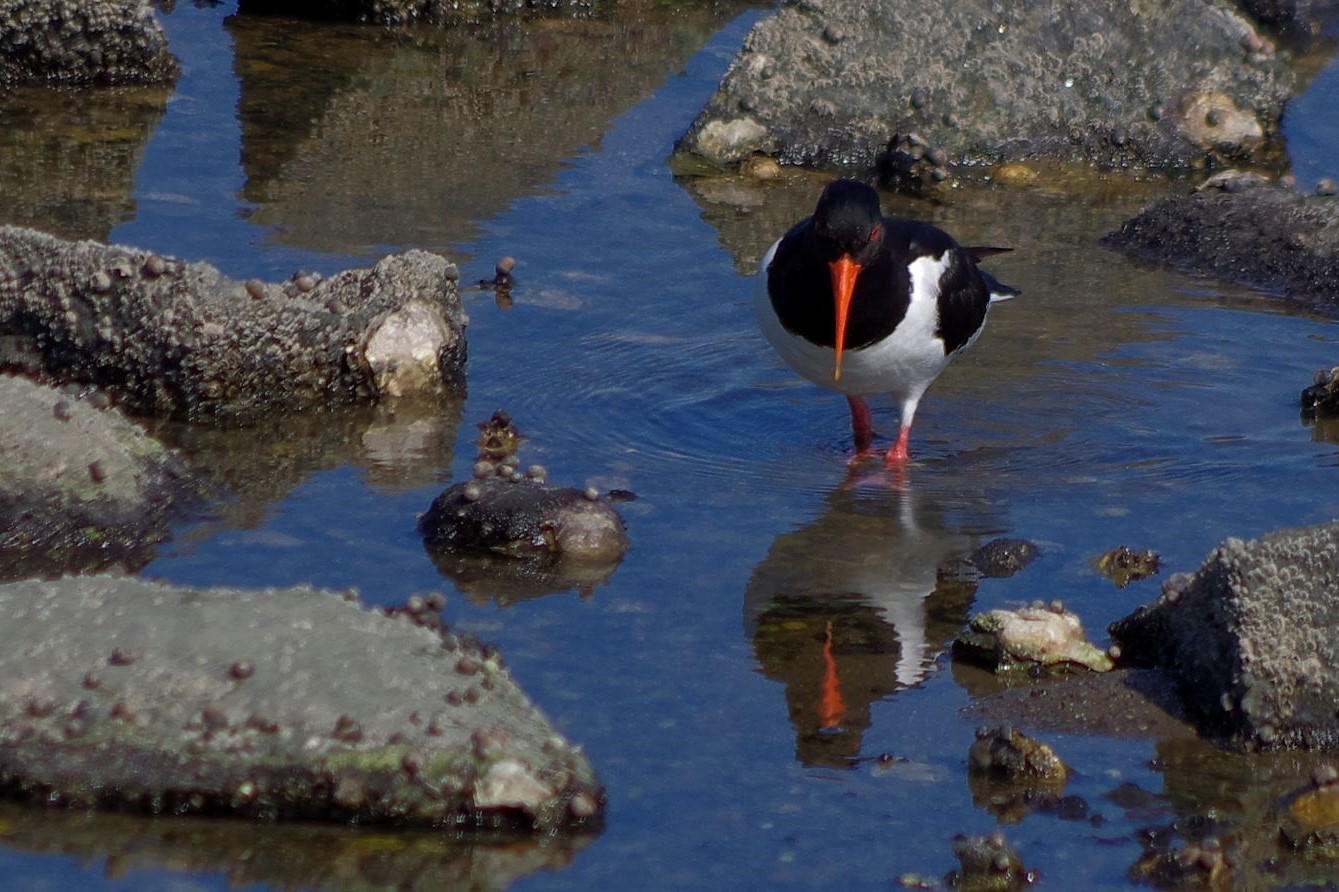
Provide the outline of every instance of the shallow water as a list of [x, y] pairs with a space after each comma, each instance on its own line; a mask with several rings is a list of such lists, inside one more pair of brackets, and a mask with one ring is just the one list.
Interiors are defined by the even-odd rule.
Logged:
[[[180, 7], [166, 19], [186, 73], [161, 118], [138, 112], [147, 147], [111, 155], [135, 180], [126, 200], [96, 188], [51, 226], [217, 264], [233, 277], [336, 270], [406, 247], [436, 249], [461, 262], [464, 281], [487, 277], [504, 254], [520, 260], [511, 307], [471, 292], [469, 396], [443, 407], [280, 421], [260, 432], [166, 431], [234, 487], [238, 499], [178, 533], [145, 574], [188, 584], [353, 586], [372, 604], [401, 604], [413, 592], [445, 590], [451, 623], [501, 645], [517, 678], [566, 734], [584, 745], [611, 793], [607, 830], [582, 844], [458, 845], [426, 835], [80, 816], [48, 816], [29, 834], [24, 811], [0, 812], [0, 874], [21, 887], [139, 888], [274, 886], [520, 887], [863, 888], [952, 868], [951, 837], [1003, 828], [1026, 862], [1057, 888], [1125, 888], [1139, 828], [1215, 807], [1232, 815], [1240, 762], [1219, 783], [1207, 756], [1148, 739], [1062, 733], [1043, 735], [1079, 773], [1066, 790], [1089, 805], [1085, 821], [1045, 813], [1008, 823], [975, 799], [964, 772], [973, 731], [971, 674], [951, 670], [942, 648], [972, 610], [1061, 597], [1100, 641], [1107, 623], [1157, 595], [1157, 578], [1118, 590], [1092, 568], [1094, 557], [1120, 544], [1160, 551], [1167, 571], [1193, 569], [1218, 541], [1339, 516], [1336, 432], [1300, 422], [1296, 394], [1337, 355], [1335, 323], [1286, 310], [1269, 296], [1130, 261], [1096, 242], [1158, 192], [1154, 186], [1071, 178], [1065, 190], [978, 189], [950, 194], [941, 205], [888, 198], [888, 208], [934, 220], [967, 242], [1015, 246], [989, 267], [1024, 296], [994, 309], [985, 335], [929, 391], [916, 420], [914, 465], [901, 485], [874, 466], [849, 475], [846, 404], [798, 380], [770, 353], [753, 327], [751, 273], [764, 248], [811, 206], [823, 177], [791, 172], [778, 184], [672, 176], [666, 157], [759, 14], [651, 13], [633, 23], [550, 23], [446, 35], [316, 27], [284, 21], [222, 22], [229, 9]], [[528, 438], [521, 460], [546, 464], [554, 481], [635, 491], [622, 506], [635, 546], [613, 576], [544, 593], [442, 575], [422, 548], [413, 522], [447, 481], [469, 473], [476, 422], [505, 407]], [[999, 534], [1034, 540], [1044, 558], [1014, 578], [976, 580], [953, 571], [963, 553]], [[1288, 123], [1309, 176], [1335, 157], [1322, 115]], [[895, 413], [878, 406], [876, 424], [895, 431]]]

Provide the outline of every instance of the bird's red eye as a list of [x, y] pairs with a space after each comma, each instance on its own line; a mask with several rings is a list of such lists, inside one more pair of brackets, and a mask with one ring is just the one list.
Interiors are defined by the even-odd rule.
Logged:
[[871, 231], [868, 239], [870, 243], [877, 241], [883, 236], [883, 228], [881, 224], [874, 227]]

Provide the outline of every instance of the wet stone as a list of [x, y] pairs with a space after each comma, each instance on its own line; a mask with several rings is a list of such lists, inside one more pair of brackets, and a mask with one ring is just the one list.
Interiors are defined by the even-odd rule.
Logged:
[[1158, 573], [1161, 565], [1160, 555], [1148, 549], [1135, 550], [1123, 545], [1101, 555], [1094, 563], [1099, 571], [1113, 581], [1118, 588], [1125, 588], [1130, 582], [1141, 580]]
[[989, 541], [979, 547], [968, 556], [967, 561], [985, 576], [993, 578], [1003, 578], [1012, 576], [1028, 566], [1041, 555], [1039, 549], [1029, 541], [1024, 539], [1000, 537]]
[[975, 615], [954, 641], [953, 652], [955, 659], [964, 659], [984, 665], [999, 673], [1025, 671], [1110, 670], [1113, 664], [1107, 653], [1091, 644], [1086, 637], [1078, 616], [1057, 604], [1050, 606], [1037, 605], [1014, 610], [998, 609]]

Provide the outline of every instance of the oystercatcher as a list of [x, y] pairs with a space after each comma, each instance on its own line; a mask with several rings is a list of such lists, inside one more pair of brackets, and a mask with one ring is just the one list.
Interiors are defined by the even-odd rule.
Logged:
[[976, 266], [981, 258], [1010, 249], [960, 246], [951, 236], [929, 223], [883, 216], [876, 190], [856, 180], [840, 179], [826, 185], [813, 215], [799, 222], [767, 251], [758, 274], [755, 304], [762, 333], [786, 362], [810, 381], [847, 395], [858, 459], [869, 454], [874, 434], [866, 394], [889, 393], [900, 408], [900, 434], [886, 456], [887, 465], [901, 468], [909, 459], [908, 441], [914, 414], [925, 391], [956, 354], [970, 346], [982, 329], [990, 304], [1019, 294]]

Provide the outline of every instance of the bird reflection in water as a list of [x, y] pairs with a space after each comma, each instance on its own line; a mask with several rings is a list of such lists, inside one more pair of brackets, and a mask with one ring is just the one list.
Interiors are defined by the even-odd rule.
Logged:
[[871, 704], [925, 680], [935, 660], [965, 621], [976, 590], [975, 576], [959, 569], [961, 557], [971, 550], [971, 537], [946, 527], [942, 507], [905, 486], [897, 489], [842, 487], [831, 492], [824, 515], [802, 528], [779, 536], [753, 574], [745, 594], [745, 625], [763, 674], [784, 684], [788, 710], [797, 738], [797, 757], [804, 765], [849, 768], [859, 763], [863, 735], [871, 725]]

